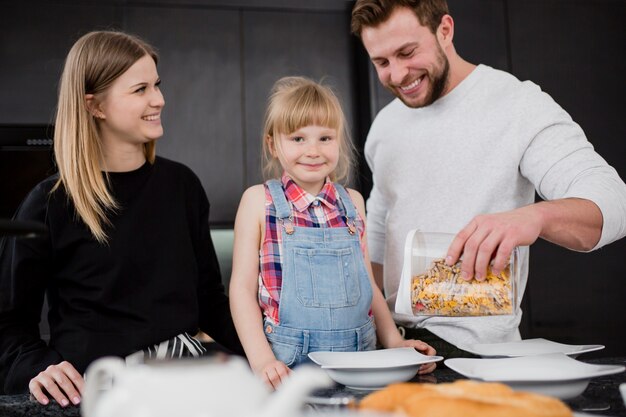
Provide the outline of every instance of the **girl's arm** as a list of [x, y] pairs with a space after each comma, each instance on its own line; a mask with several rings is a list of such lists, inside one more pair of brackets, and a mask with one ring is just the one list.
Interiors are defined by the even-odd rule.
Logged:
[[276, 388], [289, 373], [289, 368], [283, 363], [277, 360], [274, 355], [263, 331], [263, 317], [258, 301], [259, 250], [261, 246], [264, 224], [265, 191], [263, 185], [258, 185], [250, 188], [243, 194], [236, 217], [234, 231], [234, 244], [232, 273], [229, 290], [230, 304], [234, 323], [252, 370], [271, 386]]
[[[390, 311], [380, 289], [375, 283], [368, 250], [366, 245], [364, 252], [364, 258], [373, 291], [372, 306], [378, 340], [385, 348], [402, 347], [412, 347], [426, 355], [436, 355], [436, 350], [424, 342], [417, 340], [405, 340], [398, 331]], [[349, 193], [365, 223], [365, 206], [363, 198], [357, 191], [350, 189]], [[431, 372], [435, 369], [436, 363], [429, 363], [421, 366], [419, 373], [423, 374]], [[362, 238], [367, 242], [367, 235], [365, 231]]]

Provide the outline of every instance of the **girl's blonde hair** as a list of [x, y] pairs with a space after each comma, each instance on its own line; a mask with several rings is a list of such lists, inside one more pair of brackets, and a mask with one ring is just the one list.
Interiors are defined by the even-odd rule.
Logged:
[[[141, 58], [149, 54], [158, 63], [158, 57], [154, 48], [135, 36], [115, 31], [96, 31], [84, 35], [73, 45], [66, 59], [60, 82], [54, 137], [54, 150], [56, 162], [59, 172], [59, 178], [53, 190], [62, 187], [74, 205], [77, 215], [87, 226], [96, 240], [106, 244], [108, 237], [104, 227], [111, 224], [107, 215], [117, 210], [119, 206], [108, 188], [108, 175], [103, 173], [103, 156], [100, 137], [95, 117], [87, 107], [86, 94], [92, 94], [97, 98], [106, 92], [113, 82]], [[153, 164], [155, 157], [155, 142], [144, 143], [144, 152], [147, 160]]]
[[270, 145], [270, 140], [278, 150], [279, 142], [275, 138], [280, 134], [289, 134], [305, 126], [316, 125], [337, 130], [339, 150], [339, 159], [337, 167], [330, 176], [332, 181], [347, 183], [351, 173], [353, 165], [355, 150], [348, 133], [347, 124], [339, 100], [331, 88], [327, 86], [304, 77], [285, 77], [278, 80], [274, 85], [271, 91], [265, 116], [263, 135], [263, 171], [265, 179], [279, 178], [283, 170], [278, 159], [272, 156]]

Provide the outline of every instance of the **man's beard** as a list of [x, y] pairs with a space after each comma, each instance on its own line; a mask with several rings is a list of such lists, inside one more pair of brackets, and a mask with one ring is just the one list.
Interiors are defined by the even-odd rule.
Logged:
[[428, 106], [440, 98], [446, 90], [449, 80], [449, 62], [444, 52], [438, 44], [437, 62], [437, 66], [435, 69], [435, 73], [426, 75], [430, 82], [430, 87], [423, 102], [419, 103], [415, 103], [409, 102], [407, 98], [399, 91], [398, 92], [399, 87], [395, 87], [385, 86], [408, 107], [413, 108], [419, 108]]

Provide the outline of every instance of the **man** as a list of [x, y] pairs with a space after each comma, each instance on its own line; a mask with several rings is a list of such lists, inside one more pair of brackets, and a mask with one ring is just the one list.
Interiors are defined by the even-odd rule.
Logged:
[[[393, 308], [401, 273], [404, 239], [410, 229], [457, 234], [447, 253], [446, 262], [451, 266], [463, 255], [462, 276], [467, 280], [484, 280], [488, 264], [497, 273], [505, 267], [514, 247], [521, 246], [521, 290], [525, 289], [528, 272], [528, 247], [539, 237], [573, 250], [588, 251], [599, 248], [626, 235], [626, 186], [614, 169], [595, 152], [581, 129], [566, 112], [534, 83], [520, 81], [510, 74], [486, 66], [469, 63], [456, 53], [453, 42], [454, 24], [445, 0], [357, 0], [352, 13], [352, 32], [360, 37], [376, 69], [380, 82], [397, 97], [378, 114], [371, 128], [365, 147], [366, 159], [373, 173], [374, 186], [367, 202], [369, 245], [376, 278]], [[519, 311], [516, 315], [456, 318], [395, 315], [396, 322], [407, 328], [407, 336], [424, 340], [445, 356], [467, 356], [456, 345], [520, 340], [518, 328], [522, 315]], [[545, 201], [533, 204], [535, 189]]]

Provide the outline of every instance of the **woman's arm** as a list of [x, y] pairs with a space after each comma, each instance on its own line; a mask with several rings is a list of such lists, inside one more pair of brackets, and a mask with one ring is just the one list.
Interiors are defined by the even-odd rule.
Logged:
[[251, 367], [255, 373], [262, 377], [269, 385], [276, 388], [289, 373], [289, 369], [281, 362], [276, 359], [267, 340], [263, 330], [263, 317], [258, 301], [259, 252], [263, 236], [264, 218], [265, 192], [263, 185], [258, 185], [250, 188], [243, 194], [235, 221], [233, 263], [229, 292], [231, 310], [236, 329]]
[[[76, 404], [80, 401], [80, 393], [82, 389], [82, 378], [69, 363], [65, 362], [59, 353], [49, 347], [41, 338], [38, 325], [40, 320], [44, 294], [53, 267], [50, 235], [27, 239], [6, 237], [0, 241], [0, 393], [15, 394], [30, 391], [40, 403], [45, 404], [49, 402], [48, 394], [61, 404], [69, 404], [69, 399]], [[15, 219], [45, 223], [51, 228], [59, 219], [48, 219], [49, 191], [51, 183], [47, 182], [39, 185], [28, 195], [18, 210]], [[41, 387], [46, 388], [47, 394], [41, 391]]]

